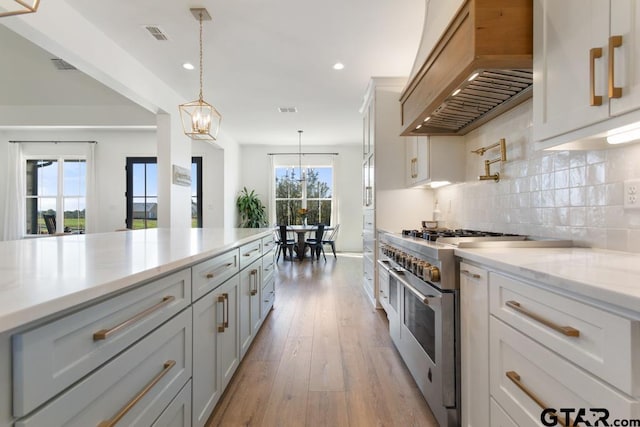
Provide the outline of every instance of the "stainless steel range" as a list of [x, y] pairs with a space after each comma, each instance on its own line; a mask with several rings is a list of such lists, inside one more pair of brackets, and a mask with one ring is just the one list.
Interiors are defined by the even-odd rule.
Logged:
[[391, 337], [435, 416], [441, 426], [460, 426], [460, 382], [459, 267], [454, 255], [455, 248], [500, 245], [536, 247], [571, 246], [570, 241], [536, 239], [518, 235], [467, 230], [423, 229], [419, 230], [406, 230], [399, 234], [379, 232], [379, 252], [378, 256], [380, 287], [388, 293], [380, 303], [387, 312]]

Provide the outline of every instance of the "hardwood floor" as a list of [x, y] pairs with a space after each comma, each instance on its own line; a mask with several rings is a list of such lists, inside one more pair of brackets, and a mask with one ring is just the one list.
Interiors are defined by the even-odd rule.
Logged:
[[327, 262], [293, 262], [280, 260], [277, 269], [275, 305], [209, 420], [208, 426], [329, 426], [334, 427], [357, 426], [438, 426], [432, 414], [390, 339], [387, 321], [383, 311], [373, 309], [366, 299], [362, 287], [362, 257], [338, 254], [338, 260], [327, 256]]

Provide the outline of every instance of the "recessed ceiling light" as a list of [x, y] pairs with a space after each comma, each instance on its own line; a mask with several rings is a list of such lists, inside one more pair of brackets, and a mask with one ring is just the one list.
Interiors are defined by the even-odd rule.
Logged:
[[452, 94], [452, 96], [454, 96], [458, 95], [461, 91], [460, 87], [459, 89], [456, 89]]
[[334, 70], [340, 70], [344, 69], [344, 64], [340, 62], [338, 62], [334, 64], [333, 67]]
[[185, 63], [182, 65], [184, 69], [189, 70], [194, 70], [194, 68], [195, 68], [193, 64], [189, 63]]

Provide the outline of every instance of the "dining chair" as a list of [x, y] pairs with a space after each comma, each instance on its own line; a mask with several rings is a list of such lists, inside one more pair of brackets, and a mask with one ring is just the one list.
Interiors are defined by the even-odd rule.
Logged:
[[42, 215], [47, 229], [48, 233], [52, 235], [56, 234], [56, 227], [57, 229], [55, 215], [51, 214], [47, 214], [43, 213]]
[[279, 225], [278, 227], [279, 231], [279, 235], [276, 243], [278, 246], [276, 263], [277, 261], [278, 263], [281, 252], [285, 253], [284, 254], [284, 259], [286, 259], [287, 253], [288, 248], [290, 255], [290, 260], [293, 260], [293, 254], [294, 250], [295, 240], [287, 238], [287, 225]]
[[322, 243], [323, 246], [327, 244], [329, 244], [331, 247], [334, 257], [335, 258], [337, 259], [335, 247], [335, 243], [340, 225], [338, 224], [337, 224], [330, 233], [328, 237], [327, 238], [323, 238]]
[[326, 257], [325, 252], [323, 246], [323, 238], [325, 226], [324, 224], [318, 224], [317, 229], [315, 233], [315, 238], [307, 239], [305, 243], [305, 253], [308, 246], [311, 250], [311, 257], [312, 261], [317, 256], [318, 261], [321, 252], [323, 256], [326, 263]]

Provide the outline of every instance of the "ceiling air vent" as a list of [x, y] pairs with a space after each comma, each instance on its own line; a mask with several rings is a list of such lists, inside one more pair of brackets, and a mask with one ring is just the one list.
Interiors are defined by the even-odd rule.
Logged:
[[159, 27], [151, 25], [149, 25], [144, 27], [156, 40], [162, 41], [167, 40], [169, 39], [167, 37]]
[[278, 111], [281, 113], [295, 113], [297, 112], [297, 108], [295, 107], [278, 107]]
[[76, 70], [76, 67], [67, 62], [62, 59], [58, 58], [52, 58], [51, 60], [55, 67], [59, 70]]

